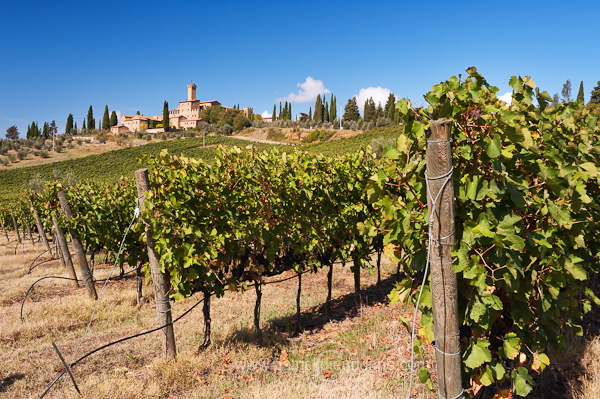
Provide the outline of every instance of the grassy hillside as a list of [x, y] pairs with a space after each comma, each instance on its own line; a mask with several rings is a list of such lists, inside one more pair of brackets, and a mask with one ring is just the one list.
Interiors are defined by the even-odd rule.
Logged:
[[381, 128], [377, 128], [359, 135], [344, 139], [321, 142], [302, 146], [302, 149], [311, 152], [322, 153], [328, 155], [334, 155], [358, 150], [359, 149], [364, 148], [368, 145], [385, 142], [395, 142], [401, 131], [399, 126], [388, 126]]
[[[43, 179], [49, 179], [70, 174], [79, 179], [88, 179], [104, 181], [116, 181], [122, 177], [132, 177], [135, 170], [141, 167], [137, 160], [144, 154], [157, 154], [163, 149], [168, 149], [171, 153], [206, 159], [212, 158], [215, 145], [238, 146], [244, 148], [250, 145], [259, 148], [269, 148], [271, 144], [255, 143], [222, 136], [211, 136], [206, 138], [206, 148], [202, 148], [202, 138], [191, 138], [157, 142], [135, 147], [131, 147], [82, 158], [23, 168], [0, 168], [0, 200], [7, 200], [15, 198], [28, 187], [28, 183], [33, 177], [38, 175]], [[336, 140], [300, 146], [302, 150], [330, 155], [339, 154], [357, 150], [365, 147], [375, 140], [380, 142], [392, 140], [398, 136], [399, 132], [398, 127], [388, 127], [371, 131], [364, 134], [345, 139]]]
[[23, 168], [1, 168], [0, 173], [0, 200], [12, 199], [19, 195], [27, 186], [32, 177], [38, 175], [45, 179], [71, 174], [80, 179], [89, 179], [105, 181], [116, 181], [122, 177], [133, 176], [133, 172], [142, 166], [137, 161], [143, 154], [157, 154], [164, 148], [168, 149], [171, 153], [206, 159], [212, 158], [214, 146], [219, 144], [245, 147], [251, 144], [260, 148], [269, 146], [265, 144], [252, 143], [221, 136], [206, 137], [206, 148], [202, 148], [202, 138], [194, 138], [157, 142], [135, 147], [130, 147], [77, 159]]

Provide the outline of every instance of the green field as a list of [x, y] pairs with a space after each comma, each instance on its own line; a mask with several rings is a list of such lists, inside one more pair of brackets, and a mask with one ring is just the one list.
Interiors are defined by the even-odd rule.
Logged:
[[[117, 181], [123, 177], [132, 177], [134, 171], [142, 166], [139, 162], [140, 156], [157, 154], [163, 149], [167, 149], [170, 153], [189, 156], [208, 160], [212, 159], [215, 145], [238, 146], [244, 148], [250, 145], [260, 149], [271, 147], [272, 145], [241, 140], [223, 136], [210, 136], [206, 138], [206, 148], [202, 148], [203, 138], [191, 138], [157, 142], [135, 147], [130, 147], [77, 159], [21, 168], [1, 168], [0, 173], [0, 200], [4, 201], [16, 198], [28, 188], [28, 183], [33, 177], [38, 176], [45, 180], [49, 180], [59, 176], [72, 175], [81, 180], [86, 179], [109, 182]], [[365, 147], [377, 138], [392, 139], [398, 136], [398, 129], [375, 129], [377, 130], [349, 138], [300, 146], [303, 150], [321, 153], [328, 155], [345, 153]]]

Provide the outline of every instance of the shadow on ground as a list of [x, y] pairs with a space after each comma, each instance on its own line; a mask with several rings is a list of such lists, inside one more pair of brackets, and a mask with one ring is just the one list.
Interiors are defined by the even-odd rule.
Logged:
[[17, 373], [12, 375], [11, 375], [0, 380], [0, 392], [5, 392], [6, 389], [17, 381], [23, 379], [25, 376], [25, 374]]

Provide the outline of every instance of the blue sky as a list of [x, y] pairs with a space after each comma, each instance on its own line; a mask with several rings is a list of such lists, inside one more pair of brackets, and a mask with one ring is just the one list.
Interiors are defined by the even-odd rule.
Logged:
[[192, 81], [198, 85], [198, 99], [217, 100], [227, 106], [252, 106], [255, 113], [270, 112], [278, 99], [313, 100], [293, 103], [293, 113], [307, 112], [318, 92], [332, 92], [342, 106], [351, 96], [391, 91], [398, 97], [406, 97], [419, 104], [431, 86], [474, 65], [502, 94], [509, 91], [507, 83], [511, 75], [530, 75], [540, 88], [552, 94], [560, 92], [564, 82], [570, 78], [576, 96], [580, 81], [584, 81], [586, 101], [591, 90], [600, 80], [600, 32], [598, 28], [599, 3], [595, 1], [505, 1], [501, 2], [443, 1], [305, 1], [301, 2], [179, 1], [4, 1], [0, 2], [0, 56], [0, 137], [11, 125], [17, 125], [23, 138], [30, 121], [56, 121], [61, 133], [70, 112], [80, 128], [91, 104], [97, 121], [101, 119], [105, 104], [122, 114], [132, 114], [139, 110], [144, 115], [161, 114], [164, 99], [173, 108], [186, 97], [186, 85]]

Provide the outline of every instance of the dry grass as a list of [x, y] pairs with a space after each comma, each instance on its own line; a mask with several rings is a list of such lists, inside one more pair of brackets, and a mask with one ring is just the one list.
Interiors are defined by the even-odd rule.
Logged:
[[123, 148], [117, 144], [113, 143], [106, 143], [102, 144], [98, 143], [88, 143], [84, 142], [80, 145], [75, 145], [71, 148], [64, 147], [62, 151], [58, 153], [52, 151], [48, 151], [48, 158], [42, 158], [34, 156], [30, 154], [24, 159], [18, 162], [7, 165], [4, 167], [11, 168], [21, 168], [47, 164], [86, 157], [91, 155], [95, 155]]
[[[303, 329], [297, 329], [295, 314], [296, 279], [263, 287], [262, 336], [252, 331], [254, 291], [231, 293], [212, 301], [213, 334], [211, 347], [200, 353], [196, 351], [202, 339], [203, 322], [201, 308], [197, 308], [175, 325], [178, 358], [169, 362], [161, 358], [160, 333], [154, 333], [111, 346], [87, 358], [72, 369], [84, 398], [259, 398], [263, 399], [302, 398], [377, 398], [406, 397], [408, 386], [409, 336], [398, 322], [399, 316], [410, 317], [410, 309], [388, 305], [385, 295], [389, 290], [392, 278], [384, 280], [378, 289], [375, 275], [363, 274], [365, 305], [359, 309], [352, 308], [352, 273], [338, 265], [334, 274], [334, 308], [331, 318], [324, 317], [320, 308], [326, 296], [326, 273], [308, 274], [303, 276], [302, 317]], [[112, 278], [102, 289], [102, 283], [97, 283], [100, 299], [96, 304], [88, 299], [84, 288], [74, 289], [67, 280], [47, 279], [39, 283], [25, 302], [23, 324], [19, 319], [20, 300], [32, 283], [45, 276], [67, 276], [59, 262], [51, 262], [37, 267], [28, 275], [28, 267], [41, 250], [41, 246], [15, 247], [0, 236], [0, 307], [2, 314], [0, 332], [0, 398], [37, 398], [61, 370], [62, 366], [51, 346], [54, 341], [69, 362], [111, 341], [146, 330], [157, 325], [150, 285], [144, 285], [145, 305], [135, 306], [135, 280]], [[579, 374], [579, 383], [573, 390], [576, 398], [599, 397], [600, 340], [590, 341], [579, 364], [586, 370]], [[69, 378], [63, 377], [46, 397], [51, 398], [78, 398]], [[173, 305], [173, 312], [176, 318], [201, 298], [197, 295]], [[429, 391], [417, 381], [413, 390], [413, 399], [436, 398], [438, 393]], [[110, 265], [99, 265], [94, 272], [96, 280], [118, 274]], [[383, 276], [390, 276], [394, 266], [386, 263]], [[430, 350], [425, 361], [431, 368], [432, 354]], [[94, 319], [88, 331], [88, 321], [95, 308]], [[286, 274], [270, 280], [293, 276]]]
[[[212, 301], [213, 334], [211, 347], [200, 353], [196, 351], [202, 339], [202, 311], [197, 308], [175, 325], [178, 356], [173, 362], [161, 359], [159, 332], [150, 334], [109, 347], [89, 357], [72, 368], [84, 398], [284, 398], [384, 398], [405, 395], [407, 384], [408, 335], [398, 323], [398, 314], [405, 312], [402, 308], [386, 306], [384, 299], [390, 284], [379, 290], [373, 288], [376, 278], [366, 272], [363, 277], [367, 304], [358, 310], [352, 309], [352, 273], [338, 265], [334, 274], [334, 309], [331, 322], [318, 309], [326, 296], [325, 272], [303, 276], [302, 319], [307, 328], [298, 331], [295, 316], [296, 279], [263, 287], [262, 337], [252, 330], [255, 291], [232, 293]], [[13, 242], [7, 246], [3, 236], [0, 240], [0, 304], [3, 317], [0, 329], [0, 396], [19, 398], [38, 397], [63, 368], [50, 343], [56, 343], [69, 362], [91, 350], [111, 341], [146, 330], [157, 325], [150, 284], [143, 287], [147, 303], [139, 307], [135, 305], [135, 279], [111, 279], [104, 288], [97, 282], [100, 298], [97, 304], [88, 299], [84, 289], [74, 289], [68, 280], [46, 279], [37, 284], [24, 305], [24, 324], [19, 319], [21, 299], [32, 283], [45, 276], [67, 276], [59, 262], [46, 263], [27, 273], [29, 266], [42, 248], [29, 245], [15, 247]], [[52, 398], [73, 398], [78, 396], [66, 376], [45, 396]], [[200, 299], [198, 295], [173, 305], [174, 316], [178, 316]], [[108, 264], [96, 267], [95, 278], [101, 279], [116, 273]], [[415, 384], [415, 398], [425, 398], [434, 396], [419, 384]], [[95, 307], [94, 320], [87, 332], [87, 324]], [[293, 276], [288, 274], [271, 279]]]

